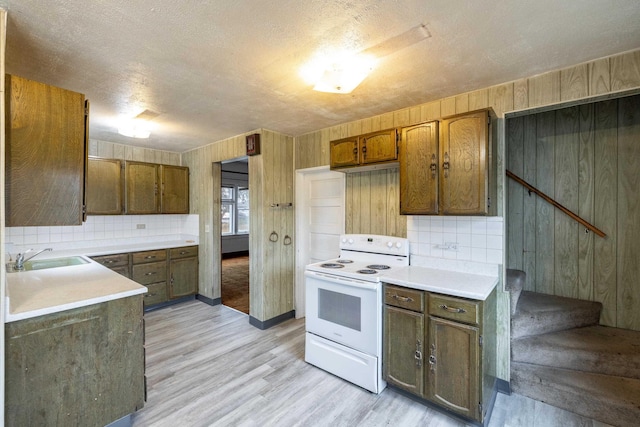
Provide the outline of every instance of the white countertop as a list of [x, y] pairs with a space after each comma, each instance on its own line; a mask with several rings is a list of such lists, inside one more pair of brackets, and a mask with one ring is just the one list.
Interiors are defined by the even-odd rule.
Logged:
[[30, 271], [23, 271], [6, 274], [7, 290], [5, 322], [10, 322], [81, 307], [135, 295], [146, 293], [147, 288], [87, 258], [89, 262], [84, 264]]
[[148, 292], [147, 288], [89, 259], [88, 256], [104, 255], [187, 246], [198, 245], [198, 240], [189, 237], [172, 240], [156, 241], [108, 246], [83, 247], [43, 252], [33, 259], [37, 260], [74, 256], [82, 256], [89, 262], [85, 264], [31, 271], [23, 271], [6, 274], [7, 294], [6, 301], [5, 322], [20, 320], [122, 298]]
[[383, 282], [416, 289], [477, 300], [485, 300], [491, 293], [499, 281], [498, 275], [487, 275], [417, 266], [413, 265], [392, 270], [381, 278]]

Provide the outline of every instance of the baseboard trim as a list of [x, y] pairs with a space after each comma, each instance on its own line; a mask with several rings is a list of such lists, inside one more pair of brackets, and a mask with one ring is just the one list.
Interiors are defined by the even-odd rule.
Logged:
[[271, 319], [265, 321], [261, 321], [257, 319], [252, 316], [249, 316], [249, 323], [253, 326], [263, 330], [267, 329], [276, 325], [284, 321], [295, 317], [295, 310], [282, 314]]
[[497, 391], [504, 394], [509, 395], [511, 395], [511, 391], [510, 382], [502, 379], [497, 378], [499, 379], [496, 380], [497, 386]]
[[181, 298], [163, 302], [161, 303], [150, 306], [144, 308], [144, 312], [148, 312], [152, 311], [177, 304], [196, 299], [197, 296], [191, 295], [189, 296], [183, 297]]
[[211, 306], [221, 305], [221, 297], [213, 299], [200, 294], [197, 294], [195, 298]]

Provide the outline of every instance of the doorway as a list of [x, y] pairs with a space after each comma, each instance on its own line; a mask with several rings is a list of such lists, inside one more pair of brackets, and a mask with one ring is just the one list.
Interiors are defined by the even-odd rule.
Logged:
[[223, 305], [249, 315], [249, 291], [250, 287], [249, 274], [249, 184], [248, 161], [245, 157], [222, 163], [221, 170], [220, 204], [221, 230], [221, 301]]
[[295, 312], [297, 318], [305, 317], [305, 290], [304, 269], [307, 264], [337, 257], [339, 253], [339, 236], [345, 232], [345, 187], [346, 179], [344, 173], [330, 170], [328, 166], [305, 169], [296, 171], [296, 261], [295, 292]]

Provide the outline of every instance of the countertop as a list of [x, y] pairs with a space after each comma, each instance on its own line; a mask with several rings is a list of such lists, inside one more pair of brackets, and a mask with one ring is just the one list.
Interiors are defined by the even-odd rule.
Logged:
[[498, 275], [487, 275], [417, 266], [412, 266], [414, 265], [392, 270], [381, 278], [381, 282], [427, 291], [466, 298], [484, 301], [491, 293], [499, 281]]
[[84, 264], [30, 271], [23, 271], [6, 274], [7, 290], [5, 322], [10, 322], [81, 307], [135, 295], [146, 293], [147, 288], [85, 257], [88, 262]]
[[81, 256], [89, 262], [85, 264], [30, 271], [23, 271], [6, 274], [7, 293], [6, 302], [5, 322], [10, 322], [104, 302], [148, 292], [147, 288], [91, 260], [88, 256], [104, 255], [187, 246], [198, 245], [198, 240], [188, 237], [172, 240], [156, 241], [109, 246], [101, 246], [56, 250], [41, 253], [33, 260], [38, 260], [74, 256]]

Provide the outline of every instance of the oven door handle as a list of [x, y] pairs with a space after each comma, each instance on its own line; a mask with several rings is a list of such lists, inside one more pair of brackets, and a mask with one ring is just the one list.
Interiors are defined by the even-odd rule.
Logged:
[[305, 275], [309, 277], [314, 277], [319, 280], [323, 280], [334, 283], [342, 284], [362, 289], [371, 290], [377, 290], [379, 286], [377, 283], [368, 282], [350, 278], [332, 275], [329, 275], [317, 272], [305, 271]]

